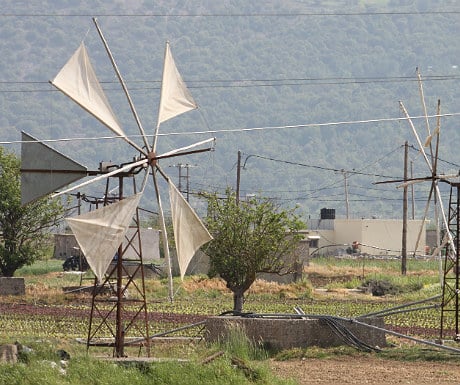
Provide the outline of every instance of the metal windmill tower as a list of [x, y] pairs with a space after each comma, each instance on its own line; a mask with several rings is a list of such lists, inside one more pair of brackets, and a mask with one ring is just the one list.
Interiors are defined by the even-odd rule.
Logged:
[[[27, 134], [23, 133], [21, 180], [21, 191], [23, 205], [51, 193], [53, 198], [101, 180], [106, 180], [106, 197], [109, 190], [109, 180], [117, 179], [119, 195], [115, 203], [106, 202], [103, 207], [67, 220], [90, 266], [96, 277], [92, 297], [92, 305], [87, 342], [87, 346], [102, 344], [114, 348], [114, 357], [124, 357], [125, 336], [135, 330], [140, 333], [149, 353], [148, 315], [144, 281], [143, 255], [139, 235], [139, 219], [138, 208], [139, 202], [151, 175], [157, 200], [162, 243], [168, 270], [170, 300], [173, 296], [171, 265], [167, 233], [158, 180], [159, 175], [168, 182], [177, 255], [182, 279], [193, 255], [200, 246], [212, 239], [202, 222], [159, 165], [161, 159], [212, 150], [214, 138], [173, 150], [161, 155], [157, 154], [158, 133], [161, 123], [178, 115], [198, 107], [188, 90], [176, 66], [168, 42], [166, 45], [157, 125], [153, 131], [153, 143], [149, 142], [125, 83], [119, 71], [109, 47], [95, 17], [94, 23], [127, 99], [131, 111], [143, 141], [142, 145], [137, 144], [125, 134], [96, 76], [84, 43], [80, 46], [50, 83], [58, 89], [136, 150], [136, 156], [129, 161], [106, 165], [101, 163], [99, 170], [89, 171], [83, 166]], [[125, 267], [125, 253], [130, 247], [135, 249], [137, 268], [131, 273]], [[103, 293], [106, 286], [115, 287], [116, 296], [107, 301]], [[84, 177], [93, 177], [84, 182], [56, 193], [61, 188]], [[111, 341], [101, 343], [96, 339], [104, 332], [109, 334]], [[138, 295], [132, 301], [127, 297], [128, 287], [133, 288]], [[126, 197], [127, 181], [132, 181], [132, 195]], [[128, 227], [135, 227], [134, 235], [127, 236]], [[137, 174], [142, 176], [140, 186], [136, 180]], [[134, 279], [138, 276], [141, 280], [140, 284]], [[139, 320], [144, 328], [136, 326]], [[115, 256], [116, 264], [110, 268]]]
[[[440, 131], [440, 102], [438, 100], [436, 129], [431, 132], [426, 108], [421, 76], [417, 68], [417, 73], [421, 100], [424, 111], [425, 121], [427, 132], [427, 138], [423, 144], [407, 111], [401, 101], [400, 106], [408, 122], [416, 139], [420, 151], [431, 175], [426, 177], [405, 180], [404, 185], [427, 181], [431, 184], [423, 218], [424, 223], [428, 213], [430, 202], [434, 200], [436, 223], [438, 223], [438, 215], [441, 219], [444, 233], [441, 241], [438, 228], [438, 245], [432, 254], [441, 257], [440, 251], [445, 247], [445, 254], [442, 266], [441, 284], [442, 288], [440, 335], [441, 342], [446, 336], [449, 324], [454, 326], [454, 341], [460, 341], [459, 304], [460, 287], [459, 282], [459, 243], [460, 219], [459, 214], [460, 194], [460, 182], [454, 182], [451, 178], [458, 178], [459, 174], [451, 175], [437, 174]], [[450, 195], [448, 213], [445, 212], [439, 187], [439, 182], [450, 184]], [[421, 235], [421, 228], [414, 250], [417, 250]], [[431, 145], [435, 138], [435, 148]], [[429, 148], [429, 155], [424, 149]]]

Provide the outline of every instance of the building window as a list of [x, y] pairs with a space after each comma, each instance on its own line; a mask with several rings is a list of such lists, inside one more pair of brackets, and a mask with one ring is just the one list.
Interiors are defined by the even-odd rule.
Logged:
[[310, 239], [309, 243], [309, 247], [312, 248], [318, 248], [319, 246], [319, 239]]

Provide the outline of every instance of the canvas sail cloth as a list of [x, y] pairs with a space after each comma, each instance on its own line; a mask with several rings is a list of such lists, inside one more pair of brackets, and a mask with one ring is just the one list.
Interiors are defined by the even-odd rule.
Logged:
[[163, 72], [158, 119], [158, 126], [163, 122], [185, 112], [198, 108], [198, 106], [186, 86], [176, 66], [171, 52], [169, 43], [167, 41], [166, 45]]
[[183, 279], [188, 266], [196, 251], [204, 244], [213, 239], [200, 219], [173, 183], [169, 180], [169, 190], [175, 241], [181, 278]]
[[127, 138], [116, 117], [100, 84], [91, 63], [84, 43], [83, 42], [65, 65], [51, 82], [53, 85], [94, 116], [116, 134], [126, 139]]
[[102, 279], [115, 255], [119, 246], [122, 242], [130, 224], [142, 194], [139, 193], [120, 201], [90, 212], [71, 218], [66, 219], [74, 234], [78, 243], [92, 270], [100, 282]]

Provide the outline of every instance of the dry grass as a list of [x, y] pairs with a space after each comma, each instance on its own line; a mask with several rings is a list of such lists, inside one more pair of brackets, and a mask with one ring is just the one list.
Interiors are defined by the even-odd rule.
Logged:
[[[394, 261], [384, 261], [362, 260], [345, 261], [331, 259], [329, 260], [312, 260], [305, 270], [304, 280], [296, 283], [284, 284], [257, 279], [246, 294], [254, 297], [269, 296], [276, 298], [311, 298], [317, 295], [325, 296], [326, 290], [320, 291], [314, 289], [326, 289], [329, 295], [336, 295], [340, 297], [359, 295], [351, 290], [360, 286], [360, 282], [367, 278], [381, 279], [381, 273], [402, 281], [395, 283], [403, 284], [410, 280], [420, 281], [426, 288], [433, 282], [422, 280], [427, 276], [437, 276], [437, 264], [421, 261], [409, 261], [407, 276], [402, 278], [398, 270], [398, 263]], [[76, 294], [64, 295], [63, 287], [80, 286], [80, 276], [73, 274], [65, 273], [61, 271], [54, 271], [43, 274], [23, 274], [26, 279], [26, 294], [25, 299], [50, 304], [63, 304], [67, 301], [75, 300]], [[217, 278], [210, 279], [206, 276], [189, 276], [182, 282], [176, 282], [176, 287], [180, 286], [187, 295], [207, 296], [214, 298], [221, 296], [227, 297], [232, 295], [224, 280]], [[168, 298], [166, 279], [147, 279], [145, 283], [147, 295], [151, 298]], [[85, 281], [82, 285], [91, 285], [93, 281]], [[60, 264], [55, 266], [60, 269]]]
[[[305, 293], [311, 293], [312, 289], [311, 285], [308, 282], [304, 281], [298, 283], [284, 284], [257, 279], [256, 280], [246, 294], [249, 295], [256, 295], [260, 294], [269, 295], [273, 295], [278, 297], [293, 298], [297, 298], [300, 296], [305, 296]], [[223, 294], [230, 294], [229, 290], [226, 286], [225, 281], [219, 278], [215, 278], [211, 279], [203, 277], [192, 277], [189, 279], [185, 280], [182, 285], [183, 289], [188, 293], [192, 293], [199, 290], [206, 291], [217, 291]]]
[[258, 294], [262, 293], [269, 294], [277, 294], [281, 292], [281, 291], [285, 291], [289, 285], [268, 281], [257, 279], [248, 291], [252, 294]]
[[309, 274], [313, 273], [323, 277], [351, 276], [354, 277], [362, 277], [363, 273], [363, 269], [365, 274], [370, 274], [379, 272], [381, 269], [377, 267], [373, 266], [356, 266], [346, 265], [348, 266], [329, 264], [317, 264], [312, 262], [304, 269], [305, 273]]
[[219, 278], [212, 278], [212, 279], [204, 277], [199, 277], [191, 276], [190, 279], [186, 279], [182, 284], [184, 290], [189, 293], [193, 292], [197, 290], [214, 290], [222, 292], [228, 292], [228, 289], [226, 287], [225, 281]]

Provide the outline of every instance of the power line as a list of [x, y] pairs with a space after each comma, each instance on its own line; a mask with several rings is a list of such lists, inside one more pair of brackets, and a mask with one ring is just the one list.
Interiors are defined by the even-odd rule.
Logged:
[[[417, 82], [417, 80], [410, 76], [402, 76], [398, 77], [341, 77], [307, 78], [275, 79], [243, 79], [221, 80], [187, 80], [187, 86], [191, 89], [237, 88], [279, 87], [309, 86], [328, 85], [346, 85], [390, 83]], [[159, 84], [152, 87], [130, 87], [130, 91], [151, 90], [159, 90], [162, 82], [154, 80], [135, 80], [131, 81], [127, 80], [126, 84]], [[437, 75], [424, 77], [424, 81], [431, 82], [436, 81], [453, 81], [460, 80], [460, 76], [456, 75]], [[49, 85], [49, 81], [0, 81], [0, 85]], [[43, 89], [12, 89], [0, 90], [0, 93], [13, 93], [22, 92], [26, 93], [39, 92], [57, 92], [59, 91], [51, 88]], [[117, 81], [101, 81], [100, 84], [110, 85], [117, 84]], [[120, 91], [120, 88], [109, 88], [105, 87], [105, 91]]]
[[[271, 190], [263, 189], [264, 193], [273, 194], [289, 194], [312, 193], [318, 193], [321, 191], [342, 189], [342, 187], [336, 186], [332, 187], [329, 187], [313, 189], [279, 190]], [[362, 189], [370, 191], [374, 191], [382, 193], [394, 194], [398, 191], [395, 189], [383, 188], [379, 188], [363, 186], [352, 186], [351, 190], [350, 195], [364, 195], [352, 191], [355, 189]], [[203, 188], [212, 190], [217, 189], [224, 191], [227, 187], [219, 186], [212, 186], [208, 184], [198, 183], [200, 182], [194, 182], [193, 187], [198, 190]], [[372, 197], [372, 194], [367, 196]], [[249, 190], [247, 187], [244, 191], [245, 190]], [[378, 196], [381, 198], [381, 195]]]
[[[460, 169], [460, 165], [446, 160], [444, 160], [438, 156], [438, 158], [437, 158], [439, 162], [442, 162], [452, 166], [456, 167]], [[414, 145], [410, 145], [408, 148], [411, 150], [415, 151], [416, 153], [420, 153], [420, 150], [416, 147]]]
[[[244, 169], [249, 158], [254, 157], [277, 162], [298, 166], [314, 168], [327, 171], [342, 172], [345, 170], [341, 169], [319, 166], [296, 162], [289, 161], [253, 154], [247, 155], [243, 165]], [[318, 199], [318, 194], [322, 191], [340, 188], [337, 186], [343, 182], [340, 180], [319, 188], [305, 191], [308, 194], [301, 197], [295, 198], [281, 198], [277, 197], [277, 199], [283, 199], [291, 201], [295, 200]], [[392, 154], [400, 149], [403, 146], [397, 146], [397, 147], [371, 163], [363, 167], [359, 170], [346, 171], [347, 174], [354, 175], [360, 175], [376, 177], [393, 178], [389, 176], [362, 172], [361, 170], [367, 169], [371, 166], [387, 158]], [[369, 200], [375, 200], [376, 196], [354, 192], [350, 190], [349, 195], [352, 196], [369, 198]], [[388, 189], [371, 188], [365, 190], [373, 190], [390, 194], [394, 194], [395, 191], [392, 191]], [[400, 198], [389, 198], [379, 195], [379, 200], [384, 201], [400, 201]], [[298, 193], [301, 191], [284, 191], [286, 193]], [[353, 189], [359, 189], [365, 187], [357, 186], [352, 186]], [[329, 197], [338, 195], [342, 196], [342, 194], [329, 194]], [[278, 194], [283, 193], [283, 191], [271, 191]], [[264, 190], [268, 194], [270, 191]], [[417, 197], [415, 200], [419, 200]], [[324, 198], [324, 193], [322, 195]]]
[[[403, 117], [395, 117], [391, 118], [380, 118], [359, 120], [316, 123], [310, 123], [291, 125], [271, 126], [225, 129], [215, 130], [195, 131], [183, 132], [159, 133], [158, 136], [173, 136], [196, 135], [223, 134], [248, 132], [261, 131], [307, 128], [316, 127], [328, 127], [364, 124], [377, 123], [384, 123], [405, 121], [409, 118]], [[109, 140], [118, 139], [122, 139], [125, 137], [119, 136], [103, 136], [99, 137], [81, 137], [54, 139], [42, 139], [41, 142], [52, 142], [75, 141]], [[453, 113], [449, 113], [430, 115], [415, 116], [409, 117], [412, 120], [440, 117], [455, 117], [460, 116], [460, 112]], [[18, 144], [23, 142], [19, 140], [17, 141], [2, 141], [0, 144]], [[127, 137], [132, 138], [141, 137], [141, 135], [127, 135]], [[151, 137], [153, 135], [146, 135], [147, 137]]]
[[[263, 194], [268, 197], [282, 201], [303, 201], [307, 200], [324, 201], [343, 201], [343, 193], [333, 193], [329, 192], [324, 195], [324, 190], [331, 190], [330, 186], [328, 188], [324, 188], [304, 190], [263, 190]], [[390, 197], [399, 192], [395, 189], [394, 190], [386, 189], [381, 189], [373, 187], [353, 186], [348, 194], [352, 197], [362, 197], [360, 198], [351, 199], [351, 202], [356, 202], [360, 201], [364, 202], [376, 200], [376, 195], [359, 193], [354, 191], [356, 189], [364, 189], [367, 191], [375, 191], [378, 193], [385, 193], [391, 196], [378, 195], [378, 201], [396, 202], [400, 202], [402, 198], [396, 198]], [[194, 182], [193, 187], [198, 191], [208, 190], [224, 192], [228, 186], [219, 186]], [[426, 197], [424, 191], [414, 198], [414, 201], [419, 202], [426, 202]], [[255, 189], [245, 188], [241, 191], [252, 192]], [[296, 194], [296, 196], [285, 196], [290, 194]], [[334, 197], [342, 197], [339, 199], [331, 199]], [[333, 188], [335, 190], [339, 188], [338, 186]]]
[[[251, 156], [267, 160], [283, 163], [294, 165], [298, 166], [307, 167], [323, 170], [325, 171], [342, 172], [344, 168], [334, 168], [314, 165], [284, 160], [252, 154], [245, 159], [247, 160]], [[349, 174], [361, 175], [377, 177], [388, 178], [394, 178], [394, 176], [383, 175], [377, 174], [366, 173], [354, 170], [349, 171], [345, 171]]]
[[290, 18], [295, 17], [316, 17], [371, 16], [398, 16], [402, 15], [413, 16], [440, 15], [453, 15], [460, 14], [460, 10], [445, 10], [441, 11], [402, 11], [348, 12], [308, 12], [286, 13], [196, 13], [195, 14], [189, 13], [142, 13], [100, 13], [96, 12], [90, 13], [34, 13], [0, 13], [0, 17], [96, 17], [125, 17], [148, 18], [154, 17], [181, 18], [207, 18], [260, 17], [265, 17], [269, 18], [276, 17]]
[[[377, 77], [307, 77], [272, 79], [268, 78], [260, 79], [252, 79], [248, 78], [238, 79], [221, 79], [187, 80], [187, 84], [196, 83], [243, 83], [252, 82], [256, 83], [263, 82], [285, 82], [287, 81], [292, 82], [315, 81], [340, 81], [363, 82], [386, 81], [409, 81], [418, 82], [418, 80], [412, 76], [379, 76]], [[460, 76], [456, 75], [428, 75], [423, 77], [424, 80], [443, 80], [460, 79]], [[49, 81], [0, 81], [0, 84], [44, 84], [49, 85]], [[161, 84], [160, 80], [145, 80], [126, 80], [127, 83], [152, 83]], [[120, 84], [116, 81], [100, 81], [101, 84]]]

